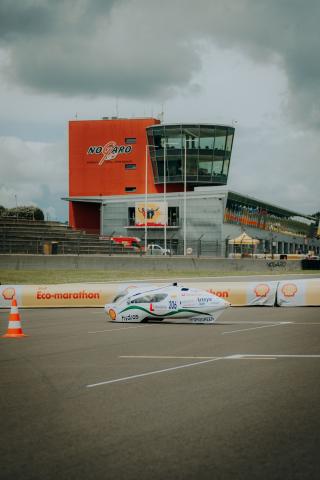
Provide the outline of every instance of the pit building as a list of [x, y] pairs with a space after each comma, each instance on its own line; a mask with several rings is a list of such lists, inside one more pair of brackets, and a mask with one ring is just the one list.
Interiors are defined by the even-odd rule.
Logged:
[[233, 126], [227, 125], [198, 123], [190, 124], [164, 124], [154, 118], [104, 118], [100, 120], [77, 120], [69, 122], [69, 197], [69, 222], [72, 227], [106, 236], [136, 236], [148, 244], [155, 243], [169, 247], [177, 254], [190, 253], [224, 256], [230, 253], [229, 240], [244, 232], [260, 241], [256, 248], [256, 253], [269, 252], [284, 254], [313, 251], [317, 255], [320, 251], [320, 242], [317, 236], [317, 220], [310, 216], [286, 209], [228, 189], [227, 185], [235, 130]]

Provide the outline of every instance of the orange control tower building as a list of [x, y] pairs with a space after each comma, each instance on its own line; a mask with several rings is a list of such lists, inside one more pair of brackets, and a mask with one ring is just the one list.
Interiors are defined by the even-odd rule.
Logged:
[[112, 117], [99, 120], [75, 120], [69, 122], [69, 197], [69, 222], [72, 227], [82, 229], [88, 232], [101, 232], [101, 207], [104, 202], [112, 197], [121, 196], [136, 197], [143, 195], [161, 194], [165, 187], [167, 193], [187, 191], [193, 191], [196, 186], [226, 186], [233, 140], [234, 128], [229, 126], [201, 124], [161, 124], [157, 118], [116, 118]]

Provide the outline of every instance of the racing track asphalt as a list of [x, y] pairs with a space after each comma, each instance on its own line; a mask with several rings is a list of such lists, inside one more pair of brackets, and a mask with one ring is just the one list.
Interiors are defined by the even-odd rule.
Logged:
[[[102, 309], [48, 309], [20, 310], [24, 332], [29, 336], [22, 339], [0, 339], [1, 423], [1, 479], [78, 479], [150, 479], [154, 480], [187, 479], [318, 479], [320, 470], [319, 450], [320, 360], [320, 308], [253, 308], [232, 308], [225, 312], [217, 325], [157, 324], [135, 325], [106, 323]], [[1, 333], [6, 331], [9, 311], [0, 311]]]

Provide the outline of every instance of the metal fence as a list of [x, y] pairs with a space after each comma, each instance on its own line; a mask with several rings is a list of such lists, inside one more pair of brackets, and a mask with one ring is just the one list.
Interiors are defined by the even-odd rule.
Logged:
[[[144, 244], [141, 249], [129, 247], [119, 244], [115, 244], [106, 240], [102, 240], [94, 243], [86, 242], [79, 238], [72, 241], [49, 241], [45, 239], [8, 239], [0, 235], [0, 253], [5, 254], [13, 254], [60, 255], [69, 255], [67, 254], [79, 255], [144, 255]], [[221, 242], [215, 241], [209, 241], [197, 240], [189, 242], [186, 247], [186, 254], [189, 256], [202, 257], [200, 256], [219, 257], [224, 255]], [[182, 242], [178, 243], [172, 240], [167, 240], [167, 248], [170, 252], [169, 255], [184, 255], [184, 247]], [[159, 242], [160, 247], [164, 247], [163, 242]], [[147, 255], [151, 255], [150, 251]]]

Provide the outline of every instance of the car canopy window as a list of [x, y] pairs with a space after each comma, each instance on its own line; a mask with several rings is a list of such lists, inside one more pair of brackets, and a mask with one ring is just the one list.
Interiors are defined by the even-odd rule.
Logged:
[[154, 294], [148, 294], [131, 299], [130, 303], [156, 303], [160, 302], [165, 299], [168, 295], [169, 294], [161, 293], [158, 293]]

